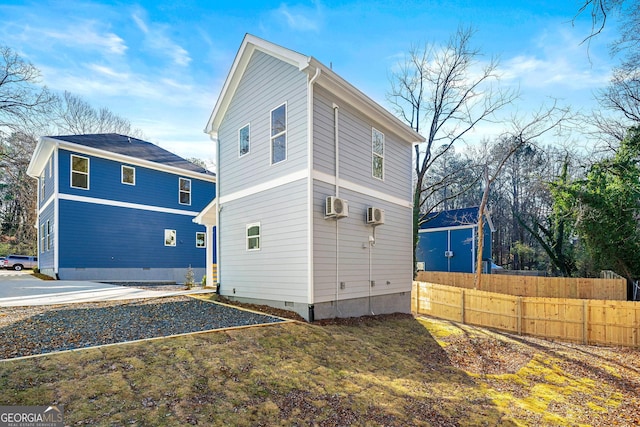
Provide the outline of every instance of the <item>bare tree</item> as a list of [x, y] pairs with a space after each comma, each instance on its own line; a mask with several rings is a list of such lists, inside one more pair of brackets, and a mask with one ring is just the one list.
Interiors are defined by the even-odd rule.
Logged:
[[116, 133], [131, 136], [138, 138], [145, 138], [141, 130], [133, 128], [129, 120], [121, 117], [112, 112], [106, 108], [96, 109], [87, 102], [79, 97], [65, 91], [63, 95], [57, 99], [55, 111], [55, 116], [54, 120], [58, 134], [79, 134], [102, 133]]
[[484, 188], [482, 198], [479, 206], [477, 224], [478, 223], [476, 268], [474, 288], [481, 289], [482, 283], [482, 255], [484, 247], [484, 218], [486, 214], [490, 190], [492, 185], [496, 180], [511, 157], [523, 147], [529, 144], [533, 144], [537, 139], [551, 130], [558, 129], [563, 122], [568, 119], [569, 109], [559, 108], [555, 103], [550, 107], [541, 109], [534, 113], [528, 121], [521, 119], [514, 118], [511, 123], [511, 128], [496, 142], [501, 144], [505, 141], [509, 142], [507, 150], [495, 150], [494, 144], [484, 143], [484, 160], [483, 170]]
[[39, 70], [30, 63], [25, 61], [9, 48], [0, 46], [0, 132], [11, 132], [17, 129], [27, 127], [32, 122], [34, 117], [47, 114], [53, 100], [52, 96], [47, 89], [39, 86], [40, 76]]
[[[414, 243], [417, 243], [418, 229], [421, 223], [434, 206], [425, 206], [429, 189], [425, 184], [425, 176], [435, 160], [446, 153], [455, 143], [464, 141], [467, 134], [479, 123], [491, 119], [496, 111], [513, 102], [516, 97], [514, 92], [501, 90], [498, 86], [498, 61], [494, 58], [482, 64], [480, 51], [470, 45], [474, 29], [460, 27], [444, 46], [427, 45], [422, 48], [412, 48], [398, 70], [391, 75], [391, 87], [387, 97], [397, 115], [415, 130], [426, 136], [426, 142], [415, 147]], [[443, 147], [434, 155], [434, 147]], [[422, 121], [427, 125], [422, 127]]]

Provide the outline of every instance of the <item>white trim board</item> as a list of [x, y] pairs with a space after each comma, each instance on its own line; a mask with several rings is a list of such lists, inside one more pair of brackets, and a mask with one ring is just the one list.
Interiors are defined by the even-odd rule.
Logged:
[[[340, 188], [350, 190], [358, 193], [363, 194], [394, 204], [404, 207], [413, 208], [413, 202], [402, 198], [378, 191], [368, 187], [343, 179], [339, 179], [339, 184]], [[326, 173], [315, 170], [313, 172], [313, 179], [332, 185], [336, 185], [336, 177]]]
[[60, 200], [65, 200], [86, 203], [133, 209], [156, 212], [174, 214], [196, 217], [199, 212], [168, 208], [161, 207], [157, 206], [147, 205], [125, 202], [103, 199], [81, 196], [66, 194], [60, 194], [58, 198]]

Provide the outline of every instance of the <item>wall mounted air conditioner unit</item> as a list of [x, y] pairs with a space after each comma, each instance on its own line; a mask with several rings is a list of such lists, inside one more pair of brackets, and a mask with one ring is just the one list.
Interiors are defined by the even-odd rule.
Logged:
[[384, 210], [374, 207], [367, 207], [367, 213], [366, 220], [367, 224], [377, 225], [384, 224], [384, 220], [385, 218], [384, 214]]
[[342, 218], [348, 216], [348, 201], [334, 196], [329, 196], [326, 198], [325, 211], [325, 216], [331, 218]]

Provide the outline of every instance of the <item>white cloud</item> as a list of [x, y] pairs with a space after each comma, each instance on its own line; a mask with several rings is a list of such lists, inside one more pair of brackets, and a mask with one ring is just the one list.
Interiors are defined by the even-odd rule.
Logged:
[[141, 15], [145, 12], [139, 11], [131, 15], [138, 28], [145, 34], [145, 43], [152, 51], [159, 52], [161, 55], [169, 57], [175, 65], [186, 66], [192, 61], [188, 51], [175, 42], [167, 35], [168, 27], [160, 24], [146, 23]]
[[311, 31], [315, 32], [320, 30], [322, 19], [322, 12], [319, 2], [314, 2], [316, 7], [312, 8], [303, 6], [290, 6], [285, 3], [281, 4], [279, 8], [274, 11], [274, 14], [279, 17], [284, 19], [287, 24], [291, 29], [299, 31]]

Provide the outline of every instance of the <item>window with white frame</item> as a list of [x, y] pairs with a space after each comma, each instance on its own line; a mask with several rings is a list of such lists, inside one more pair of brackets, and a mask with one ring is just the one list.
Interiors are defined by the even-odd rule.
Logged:
[[383, 133], [379, 131], [372, 127], [372, 173], [373, 177], [380, 179], [384, 179], [384, 153], [385, 137]]
[[41, 226], [40, 241], [41, 241], [40, 246], [41, 253], [44, 253], [45, 251], [45, 245], [46, 237], [45, 230], [45, 226], [44, 222]]
[[196, 232], [196, 247], [199, 248], [205, 248], [206, 246], [206, 233], [204, 232]]
[[249, 153], [250, 149], [250, 123], [238, 130], [239, 144], [239, 158]]
[[135, 185], [135, 169], [134, 167], [122, 165], [121, 168], [121, 183], [124, 184], [131, 185]]
[[46, 249], [48, 252], [51, 248], [52, 244], [52, 227], [50, 221], [51, 220], [47, 220], [46, 227], [47, 229], [46, 233], [47, 237], [47, 244], [46, 242], [47, 247]]
[[185, 205], [191, 205], [191, 180], [186, 178], [179, 178], [179, 203]]
[[46, 192], [45, 189], [45, 176], [44, 171], [40, 179], [41, 183], [41, 194], [40, 199], [42, 204], [44, 201]]
[[88, 158], [76, 155], [71, 155], [71, 187], [76, 188], [85, 189], [89, 189], [89, 167], [90, 167]]
[[287, 131], [286, 108], [286, 103], [285, 103], [271, 111], [271, 136], [270, 140], [271, 146], [271, 163], [274, 164], [286, 160], [287, 156]]
[[176, 230], [166, 229], [164, 231], [164, 246], [168, 246], [175, 247], [176, 245], [176, 238], [177, 238], [176, 234]]
[[260, 250], [260, 238], [261, 228], [260, 223], [253, 223], [246, 226], [247, 251]]

